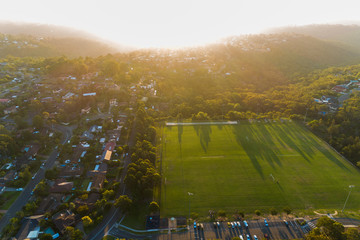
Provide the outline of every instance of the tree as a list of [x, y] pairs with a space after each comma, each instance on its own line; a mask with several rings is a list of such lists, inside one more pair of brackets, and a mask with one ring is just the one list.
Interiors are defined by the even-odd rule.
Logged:
[[36, 115], [35, 117], [34, 115], [33, 122], [33, 126], [38, 129], [41, 129], [42, 128], [44, 124], [43, 119], [40, 115]]
[[112, 190], [105, 190], [102, 194], [104, 199], [109, 200], [113, 200], [115, 197], [115, 192]]
[[319, 218], [316, 225], [319, 229], [321, 234], [324, 235], [333, 240], [339, 240], [344, 239], [344, 227], [342, 224], [331, 219], [326, 216]]
[[82, 232], [78, 229], [74, 229], [74, 227], [66, 227], [66, 232], [69, 238], [69, 239], [74, 240], [84, 239], [83, 238], [83, 232]]
[[223, 210], [219, 210], [218, 212], [218, 216], [222, 217], [226, 217], [226, 212]]
[[154, 213], [158, 212], [160, 208], [157, 202], [153, 201], [149, 204], [149, 208], [150, 212]]
[[260, 210], [255, 210], [255, 214], [258, 216], [262, 215], [261, 214]]
[[87, 205], [83, 205], [81, 206], [80, 206], [77, 208], [77, 212], [81, 215], [83, 216], [89, 212], [89, 209]]
[[60, 172], [60, 170], [55, 167], [51, 168], [53, 169], [47, 169], [45, 172], [45, 178], [49, 180], [53, 180], [57, 178]]
[[85, 216], [81, 218], [83, 223], [84, 227], [88, 227], [92, 225], [93, 221], [89, 216]]
[[291, 209], [290, 207], [284, 207], [283, 210], [286, 214], [290, 214], [292, 210]]
[[271, 215], [277, 215], [278, 212], [277, 211], [275, 208], [271, 208], [270, 211]]
[[131, 207], [133, 202], [132, 201], [127, 195], [121, 195], [117, 200], [116, 198], [115, 205], [116, 207], [120, 208], [123, 212], [127, 212], [129, 211]]
[[38, 238], [41, 240], [52, 240], [53, 239], [51, 234], [47, 233], [43, 234]]
[[44, 197], [48, 195], [49, 193], [49, 187], [44, 180], [40, 182], [35, 188], [34, 192], [37, 196]]
[[346, 239], [349, 240], [356, 240], [360, 239], [360, 235], [359, 231], [355, 228], [349, 228], [345, 231]]

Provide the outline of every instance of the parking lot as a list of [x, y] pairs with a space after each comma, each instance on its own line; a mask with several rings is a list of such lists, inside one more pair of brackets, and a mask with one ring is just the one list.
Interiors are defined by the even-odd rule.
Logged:
[[228, 228], [227, 222], [220, 222], [220, 227], [214, 227], [213, 223], [203, 223], [203, 229], [195, 228], [197, 229], [191, 228], [188, 232], [180, 233], [175, 233], [164, 235], [160, 235], [158, 239], [199, 239], [225, 239], [229, 240], [235, 237], [243, 236], [243, 239], [247, 240], [246, 235], [248, 234], [251, 240], [255, 240], [254, 235], [256, 235], [259, 240], [264, 238], [265, 233], [269, 235], [269, 239], [291, 239], [302, 238], [307, 230], [302, 228], [296, 221], [288, 221], [288, 226], [281, 220], [272, 221], [268, 220], [268, 226], [265, 226], [264, 220], [249, 220], [247, 229], [241, 221], [241, 227]]

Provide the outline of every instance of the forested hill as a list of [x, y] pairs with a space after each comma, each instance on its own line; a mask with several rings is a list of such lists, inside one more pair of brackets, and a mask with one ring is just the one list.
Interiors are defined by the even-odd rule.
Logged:
[[[300, 76], [304, 76], [313, 70], [326, 68], [332, 66], [342, 66], [360, 63], [360, 53], [350, 47], [340, 44], [327, 42], [308, 36], [292, 34], [269, 34], [227, 38], [223, 43], [216, 44], [202, 48], [189, 49], [169, 54], [162, 54], [138, 52], [141, 65], [146, 66], [152, 63], [156, 63], [147, 67], [155, 70], [162, 67], [168, 71], [172, 68], [177, 72], [161, 76], [167, 80], [163, 87], [170, 98], [176, 94], [194, 96], [209, 96], [218, 92], [236, 89], [246, 89], [257, 92], [261, 92], [277, 86], [284, 85], [298, 81]], [[161, 70], [157, 72], [164, 73]]]
[[0, 57], [12, 56], [19, 57], [51, 57], [60, 56], [77, 57], [81, 56], [86, 57], [86, 56], [93, 57], [118, 52], [114, 48], [110, 47], [105, 44], [96, 41], [79, 38], [48, 38], [20, 35], [0, 34]]
[[[224, 48], [218, 50], [225, 51], [230, 63], [229, 71], [236, 69], [241, 71], [239, 73], [243, 72], [244, 68], [239, 69], [237, 66], [243, 66], [249, 71], [253, 72], [252, 74], [257, 75], [257, 72], [262, 72], [266, 75], [276, 73], [283, 74], [288, 78], [304, 74], [316, 69], [322, 69], [331, 66], [338, 66], [359, 63], [360, 57], [360, 51], [350, 46], [334, 42], [323, 41], [309, 36], [294, 34], [285, 34], [272, 34], [252, 35], [245, 37], [234, 37], [226, 40]], [[251, 82], [256, 82], [256, 79], [252, 79]]]
[[269, 31], [269, 33], [294, 33], [306, 35], [314, 37], [323, 40], [334, 41], [343, 43], [353, 47], [360, 50], [360, 26], [356, 25], [343, 25], [339, 24], [335, 25], [330, 25], [320, 24], [318, 25], [312, 25], [293, 27], [276, 28]]

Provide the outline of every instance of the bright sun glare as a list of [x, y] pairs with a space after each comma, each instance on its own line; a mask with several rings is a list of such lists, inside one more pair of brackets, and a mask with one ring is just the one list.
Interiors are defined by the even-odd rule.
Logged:
[[13, 0], [2, 2], [0, 10], [0, 20], [6, 20], [24, 22], [31, 22], [67, 26], [83, 30], [94, 34], [104, 39], [108, 39], [124, 45], [138, 47], [173, 47], [194, 46], [214, 42], [225, 37], [235, 35], [261, 32], [267, 28], [290, 25], [300, 25], [316, 23], [332, 23], [342, 21], [354, 21], [359, 20], [357, 8], [359, 3], [353, 0], [335, 1], [320, 0], [316, 1], [300, 0], [224, 0], [220, 1], [206, 0], [138, 0], [127, 1], [115, 0], [51, 0]]

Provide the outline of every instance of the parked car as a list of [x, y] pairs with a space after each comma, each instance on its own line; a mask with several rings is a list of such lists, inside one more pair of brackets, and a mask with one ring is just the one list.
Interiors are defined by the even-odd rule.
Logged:
[[227, 223], [228, 228], [231, 228], [231, 224], [232, 223], [228, 222]]
[[258, 240], [257, 236], [255, 234], [254, 236], [254, 240]]
[[244, 220], [243, 222], [245, 227], [248, 228], [248, 224], [247, 221]]
[[264, 219], [265, 226], [268, 227], [268, 223], [266, 219]]
[[240, 229], [241, 228], [241, 224], [239, 220], [237, 223], [237, 225]]
[[251, 240], [249, 234], [246, 235], [247, 239], [247, 240]]
[[239, 235], [239, 237], [241, 240], [245, 240], [244, 239], [242, 235]]

